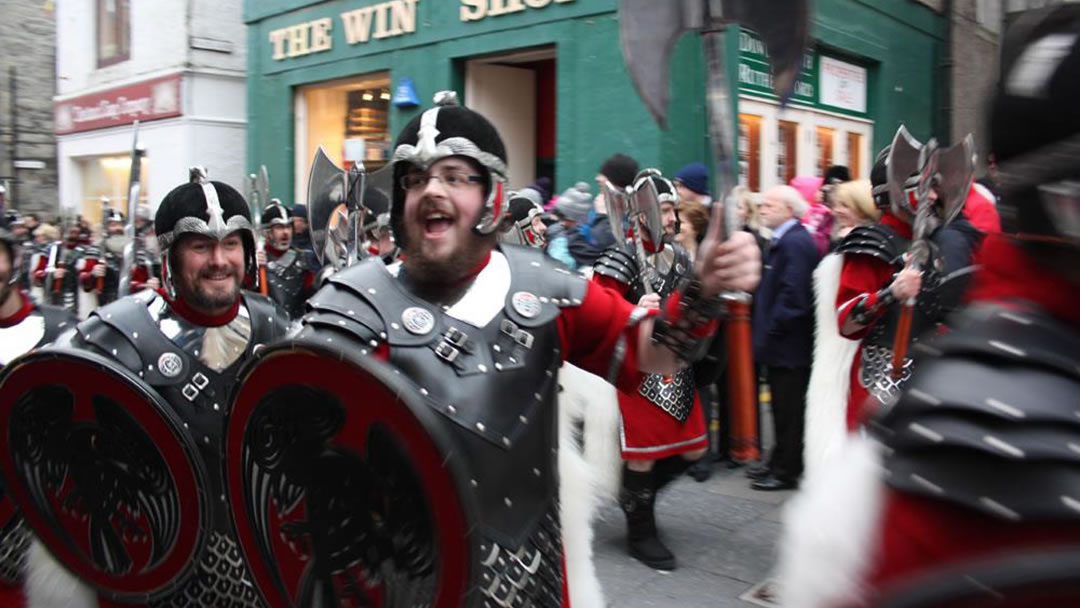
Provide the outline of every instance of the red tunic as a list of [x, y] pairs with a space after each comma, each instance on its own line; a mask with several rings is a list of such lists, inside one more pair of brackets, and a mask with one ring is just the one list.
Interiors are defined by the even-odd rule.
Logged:
[[[637, 460], [655, 460], [683, 453], [708, 448], [708, 439], [703, 410], [696, 390], [694, 396], [694, 403], [688, 419], [683, 424], [637, 392], [646, 377], [643, 373], [638, 381], [630, 385], [616, 383], [622, 424], [620, 440], [623, 458]], [[598, 283], [618, 298], [622, 306], [632, 310], [634, 306], [619, 295], [629, 290], [629, 286], [604, 275], [595, 275], [590, 288]], [[585, 369], [602, 377], [606, 376], [606, 369], [602, 368], [598, 371]]]
[[[941, 501], [888, 490], [885, 497], [874, 565], [869, 574], [870, 587], [877, 589], [902, 582], [906, 578], [962, 560], [1005, 554], [1022, 549], [1033, 549], [1080, 544], [1080, 523], [1019, 522], [1010, 523], [973, 510]], [[998, 301], [1008, 303], [1021, 299], [1036, 303], [1055, 317], [1080, 330], [1080, 311], [1071, 297], [1076, 287], [1070, 288], [1061, 277], [1036, 263], [1004, 236], [990, 235], [984, 242], [975, 262], [981, 266], [969, 297], [972, 301]]]
[[[859, 330], [845, 333], [844, 327], [854, 305], [862, 296], [867, 295], [866, 307], [872, 307], [876, 302], [876, 293], [890, 282], [894, 269], [884, 261], [867, 255], [853, 254], [845, 254], [836, 300], [838, 329], [841, 335], [849, 339], [861, 341], [873, 327], [873, 323]], [[847, 430], [853, 430], [866, 413], [864, 409], [869, 393], [860, 383], [859, 376], [862, 351], [861, 342], [854, 359], [850, 373], [849, 398], [846, 412]], [[893, 229], [904, 238], [912, 238], [911, 227], [891, 214], [885, 213], [881, 219], [881, 223]], [[879, 318], [884, 315], [885, 308], [877, 314]]]

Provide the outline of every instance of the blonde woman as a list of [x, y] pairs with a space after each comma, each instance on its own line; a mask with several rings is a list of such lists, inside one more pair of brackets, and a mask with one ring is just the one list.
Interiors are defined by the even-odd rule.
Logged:
[[868, 179], [845, 182], [837, 186], [832, 193], [833, 207], [833, 213], [835, 220], [834, 234], [832, 240], [834, 246], [840, 242], [854, 227], [875, 222], [880, 216], [880, 211], [874, 203], [871, 190], [871, 183]]

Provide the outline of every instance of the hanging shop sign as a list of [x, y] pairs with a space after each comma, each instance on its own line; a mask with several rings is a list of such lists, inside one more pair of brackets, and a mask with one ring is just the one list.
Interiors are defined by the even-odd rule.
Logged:
[[144, 122], [180, 116], [182, 112], [180, 91], [182, 79], [181, 72], [171, 75], [153, 79], [105, 91], [56, 102], [54, 108], [54, 126], [56, 135], [60, 135], [131, 124], [137, 120]]

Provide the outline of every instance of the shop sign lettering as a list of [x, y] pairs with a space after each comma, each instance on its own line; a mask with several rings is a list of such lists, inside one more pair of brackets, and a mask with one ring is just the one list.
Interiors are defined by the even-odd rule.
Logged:
[[460, 18], [462, 22], [478, 21], [486, 18], [521, 12], [530, 9], [542, 9], [551, 4], [561, 4], [573, 2], [573, 0], [461, 0]]
[[[381, 39], [394, 37], [416, 32], [416, 8], [419, 0], [391, 0], [339, 14], [348, 45], [366, 43], [373, 39]], [[326, 17], [270, 31], [269, 36], [274, 60], [278, 61], [333, 50], [333, 19]]]

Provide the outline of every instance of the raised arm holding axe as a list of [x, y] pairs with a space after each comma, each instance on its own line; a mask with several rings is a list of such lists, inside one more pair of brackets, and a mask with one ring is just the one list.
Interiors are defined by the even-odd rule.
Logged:
[[[686, 32], [700, 32], [704, 43], [707, 63], [707, 100], [710, 141], [718, 187], [708, 231], [699, 251], [699, 266], [705, 257], [724, 255], [726, 240], [735, 236], [740, 227], [736, 206], [728, 197], [736, 182], [735, 154], [732, 149], [734, 125], [731, 115], [730, 94], [724, 62], [724, 31], [729, 24], [741, 24], [756, 30], [769, 52], [775, 88], [784, 100], [793, 90], [801, 64], [809, 30], [810, 0], [680, 0], [676, 2], [657, 2], [653, 0], [619, 0], [620, 39], [624, 57], [634, 84], [650, 112], [660, 125], [665, 127], [669, 91], [668, 66], [671, 50], [676, 40]], [[731, 292], [721, 296], [726, 310], [726, 331], [730, 353], [728, 367], [731, 388], [733, 457], [740, 460], [757, 459], [755, 383], [749, 324], [750, 294]]]

